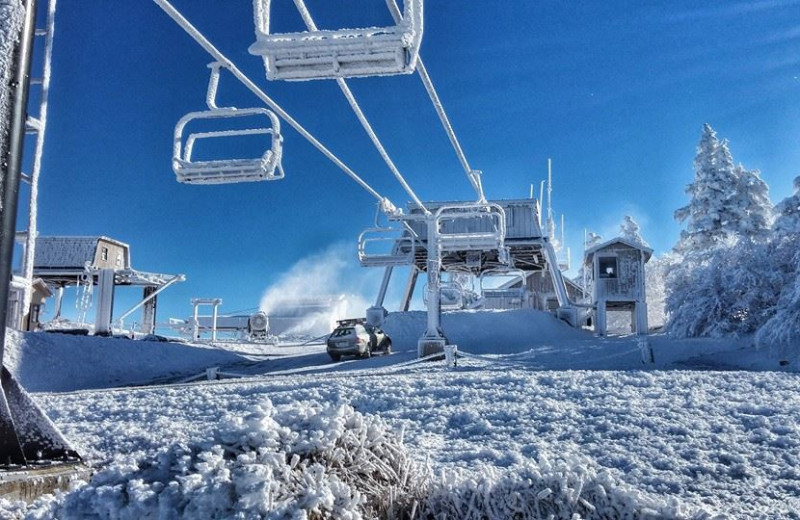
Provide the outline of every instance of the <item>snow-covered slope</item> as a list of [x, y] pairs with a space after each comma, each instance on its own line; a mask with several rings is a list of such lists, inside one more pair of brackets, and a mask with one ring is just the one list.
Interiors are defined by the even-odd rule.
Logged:
[[[284, 489], [276, 472], [293, 472], [291, 449], [282, 447], [285, 459], [258, 462], [266, 452], [244, 450], [237, 459], [222, 457], [214, 446], [232, 435], [267, 439], [276, 427], [284, 438], [338, 438], [344, 431], [337, 424], [370, 424], [379, 417], [388, 430], [404, 431], [402, 451], [417, 465], [424, 487], [401, 491], [419, 497], [421, 509], [466, 518], [470, 502], [501, 511], [528, 511], [519, 518], [537, 518], [534, 505], [547, 502], [567, 518], [574, 512], [585, 518], [619, 518], [622, 512], [652, 510], [652, 518], [693, 518], [708, 512], [734, 518], [800, 518], [800, 379], [754, 348], [747, 339], [736, 342], [713, 340], [672, 341], [663, 336], [650, 337], [657, 365], [643, 366], [635, 337], [597, 339], [536, 311], [447, 313], [443, 327], [465, 354], [455, 369], [416, 360], [416, 340], [425, 324], [424, 313], [391, 314], [385, 326], [395, 341], [395, 354], [331, 364], [321, 345], [284, 347], [232, 346], [226, 351], [201, 346], [42, 334], [10, 335], [7, 351], [12, 370], [32, 389], [98, 388], [67, 393], [38, 393], [33, 396], [98, 472], [91, 487], [67, 498], [50, 499], [34, 507], [30, 518], [85, 518], [99, 509], [133, 519], [162, 504], [192, 513], [194, 507], [220, 507], [219, 518], [264, 512], [264, 501], [280, 496], [291, 501], [295, 491], [352, 518], [367, 510], [355, 495], [362, 488], [350, 481], [343, 488], [327, 470], [299, 469], [305, 487]], [[107, 389], [120, 384], [174, 381], [210, 366], [237, 368], [253, 377], [246, 379], [134, 388]], [[0, 504], [10, 517], [23, 517], [25, 507]], [[365, 417], [329, 420], [344, 409]], [[253, 432], [229, 427], [234, 424], [252, 424]], [[262, 410], [262, 419], [251, 420], [255, 407]], [[272, 405], [283, 411], [263, 416]], [[579, 498], [602, 511], [596, 515]], [[776, 371], [735, 371], [735, 367]], [[505, 518], [501, 512], [480, 518]], [[304, 509], [300, 500], [289, 508]]]
[[139, 385], [194, 375], [210, 366], [232, 364], [244, 360], [236, 353], [203, 346], [168, 342], [134, 341], [123, 338], [90, 337], [51, 333], [33, 333], [21, 334], [10, 331], [3, 362], [29, 392], [59, 391]]
[[[173, 442], [194, 445], [212, 442], [225, 414], [247, 414], [253, 403], [268, 397], [277, 406], [301, 407], [323, 404], [349, 404], [361, 413], [378, 415], [394, 427], [405, 429], [405, 442], [416, 461], [430, 460], [435, 474], [447, 468], [462, 470], [464, 477], [482, 478], [498, 470], [497, 478], [523, 472], [527, 464], [576, 456], [591, 471], [606, 471], [630, 488], [663, 501], [676, 500], [691, 508], [703, 507], [739, 518], [790, 518], [800, 516], [800, 481], [798, 451], [800, 444], [800, 381], [794, 376], [781, 373], [672, 371], [662, 372], [544, 371], [532, 372], [506, 358], [465, 361], [453, 371], [433, 362], [407, 367], [393, 374], [357, 375], [350, 373], [276, 377], [250, 381], [221, 382], [153, 389], [147, 388], [36, 395], [40, 402], [64, 432], [94, 464], [99, 464], [125, 452], [147, 461]], [[127, 464], [128, 471], [133, 475], [136, 467]]]

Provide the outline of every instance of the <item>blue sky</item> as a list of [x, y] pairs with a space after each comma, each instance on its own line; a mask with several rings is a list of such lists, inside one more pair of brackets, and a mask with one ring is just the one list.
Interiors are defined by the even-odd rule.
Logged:
[[[680, 228], [671, 213], [686, 202], [682, 188], [693, 179], [692, 160], [704, 121], [730, 142], [735, 160], [762, 171], [775, 203], [791, 192], [791, 180], [800, 173], [800, 2], [795, 0], [739, 2], [659, 1], [496, 1], [439, 0], [426, 2], [422, 55], [473, 168], [482, 169], [489, 198], [522, 198], [546, 176], [546, 158], [553, 158], [555, 212], [566, 215], [566, 234], [575, 259], [581, 248], [584, 227], [610, 237], [625, 214], [633, 214], [657, 253], [674, 245]], [[356, 235], [373, 221], [373, 199], [292, 130], [285, 131], [285, 181], [221, 186], [185, 186], [176, 182], [170, 168], [172, 130], [186, 112], [203, 109], [209, 57], [150, 0], [61, 2], [58, 9], [48, 133], [40, 191], [41, 234], [107, 235], [131, 244], [133, 265], [140, 270], [187, 274], [187, 282], [163, 295], [159, 317], [189, 315], [189, 297], [223, 297], [223, 312], [257, 306], [262, 293], [296, 262], [340, 243], [350, 243], [354, 267]], [[408, 200], [370, 143], [334, 82], [267, 83], [261, 61], [246, 51], [254, 38], [250, 0], [175, 1], [176, 7], [289, 112], [374, 187], [400, 205]], [[472, 192], [417, 76], [356, 79], [349, 83], [394, 160], [423, 199], [470, 199]], [[306, 0], [320, 28], [389, 24], [388, 12], [381, 0]], [[225, 74], [220, 89], [220, 105], [258, 106], [258, 100]], [[298, 29], [300, 20], [290, 0], [275, 0], [274, 23], [278, 29]]]

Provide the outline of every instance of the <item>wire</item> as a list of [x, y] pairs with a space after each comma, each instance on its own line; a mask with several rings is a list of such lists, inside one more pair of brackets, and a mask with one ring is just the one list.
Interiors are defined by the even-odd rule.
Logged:
[[397, 209], [388, 198], [382, 196], [376, 191], [286, 112], [283, 108], [267, 95], [230, 60], [224, 55], [178, 11], [172, 6], [168, 0], [152, 0], [218, 62], [232, 73], [240, 82], [284, 120], [338, 167], [370, 194], [379, 201], [383, 210], [388, 213], [394, 213]]
[[[479, 201], [484, 202], [485, 198], [480, 177], [480, 172], [476, 170], [472, 170], [463, 151], [432, 81], [429, 76], [422, 60], [421, 55], [418, 55], [416, 68], [435, 109], [467, 176], [469, 181], [478, 195]], [[402, 15], [398, 6], [395, 0], [386, 0], [388, 6], [394, 20], [399, 25], [402, 21]]]
[[[360, 107], [346, 81], [342, 78], [336, 78], [337, 83], [360, 122], [389, 168], [405, 190], [415, 203], [422, 209], [425, 214], [431, 214], [423, 204], [409, 185], [388, 154]], [[319, 31], [305, 4], [304, 0], [293, 0], [306, 25], [310, 31]]]

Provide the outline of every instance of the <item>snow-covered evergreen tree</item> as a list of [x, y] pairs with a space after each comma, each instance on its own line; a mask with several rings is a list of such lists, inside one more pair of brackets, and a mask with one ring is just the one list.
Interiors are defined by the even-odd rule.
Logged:
[[767, 184], [761, 179], [758, 171], [735, 166], [726, 141], [719, 141], [713, 129], [705, 124], [695, 159], [695, 180], [686, 190], [691, 197], [689, 204], [674, 213], [678, 220], [687, 221], [687, 226], [675, 248], [677, 259], [667, 270], [667, 293], [666, 306], [669, 319], [667, 328], [671, 334], [681, 336], [717, 336], [752, 334], [775, 313], [775, 305], [783, 280], [768, 261], [770, 246], [766, 243], [772, 218], [772, 206], [769, 200]]
[[783, 360], [800, 358], [800, 175], [794, 181], [794, 194], [776, 205], [777, 217], [774, 224], [772, 238], [766, 258], [774, 275], [780, 277], [782, 288], [776, 306], [774, 316], [765, 323], [759, 330], [756, 337], [758, 347], [768, 349], [773, 357]]
[[783, 241], [794, 241], [800, 238], [800, 175], [794, 179], [794, 194], [780, 202], [775, 208], [777, 215], [774, 225], [775, 239]]
[[729, 202], [736, 196], [739, 186], [732, 157], [726, 141], [719, 141], [713, 128], [705, 123], [694, 161], [695, 176], [694, 182], [688, 185], [685, 191], [690, 197], [689, 204], [675, 211], [675, 218], [682, 222], [687, 221], [687, 229], [681, 232], [680, 239], [674, 250], [686, 257], [691, 257], [701, 261], [706, 259], [716, 250], [732, 245], [735, 241], [738, 224], [738, 213]]
[[731, 200], [731, 204], [738, 215], [736, 232], [739, 239], [745, 239], [759, 241], [767, 239], [773, 219], [773, 207], [769, 197], [769, 190], [767, 184], [761, 179], [759, 170], [749, 170], [739, 163], [734, 170], [737, 180], [737, 189], [736, 196]]
[[620, 227], [620, 237], [624, 239], [644, 246], [648, 245], [641, 236], [639, 232], [640, 227], [636, 221], [629, 215], [625, 215], [622, 223]]
[[667, 304], [669, 319], [668, 330], [671, 334], [681, 337], [708, 336], [712, 337], [741, 336], [752, 334], [774, 314], [776, 301], [784, 279], [764, 261], [768, 249], [768, 245], [746, 241], [742, 241], [731, 248], [711, 256], [707, 262], [688, 268], [680, 264], [669, 272]]
[[586, 247], [589, 248], [600, 243], [602, 240], [602, 236], [598, 234], [593, 232], [589, 232], [587, 236]]

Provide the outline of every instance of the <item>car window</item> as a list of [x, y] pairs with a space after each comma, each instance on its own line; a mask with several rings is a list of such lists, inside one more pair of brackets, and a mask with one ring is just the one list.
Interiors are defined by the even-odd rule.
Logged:
[[339, 328], [341, 329], [337, 329], [333, 332], [332, 337], [341, 337], [349, 335], [354, 332], [354, 329], [350, 328]]

